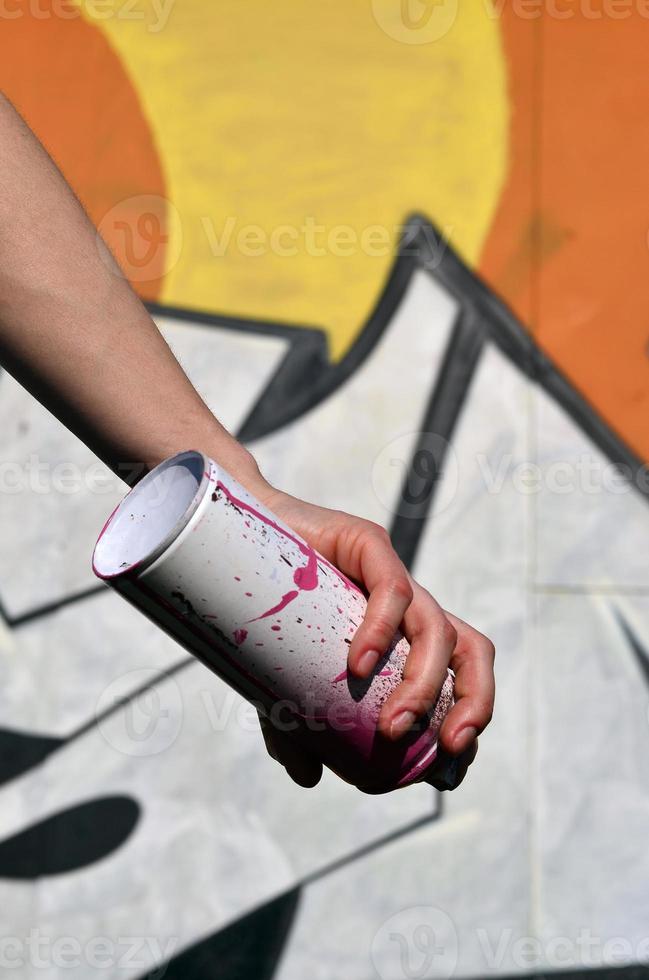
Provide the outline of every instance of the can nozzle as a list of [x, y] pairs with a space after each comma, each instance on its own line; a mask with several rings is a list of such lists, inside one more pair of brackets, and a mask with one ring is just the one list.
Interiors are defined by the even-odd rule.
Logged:
[[440, 751], [435, 762], [426, 773], [421, 781], [432, 785], [438, 789], [451, 790], [455, 789], [458, 783], [458, 759]]

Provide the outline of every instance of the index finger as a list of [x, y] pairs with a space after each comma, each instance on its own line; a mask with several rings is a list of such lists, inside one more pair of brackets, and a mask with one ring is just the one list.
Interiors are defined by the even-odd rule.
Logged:
[[362, 583], [369, 594], [367, 608], [362, 622], [353, 638], [348, 655], [348, 664], [351, 672], [360, 677], [367, 677], [388, 649], [413, 599], [413, 587], [406, 569], [394, 550], [387, 534], [382, 528], [368, 533], [360, 549], [359, 564]]

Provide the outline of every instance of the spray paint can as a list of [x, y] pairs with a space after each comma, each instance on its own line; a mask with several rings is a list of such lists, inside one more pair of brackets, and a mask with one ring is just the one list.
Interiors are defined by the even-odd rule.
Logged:
[[399, 633], [366, 681], [348, 675], [346, 667], [349, 644], [366, 611], [366, 598], [357, 586], [252, 496], [216, 463], [199, 452], [189, 451], [170, 457], [150, 472], [125, 497], [105, 524], [93, 552], [93, 571], [264, 713], [281, 730], [288, 731], [342, 778], [369, 793], [383, 793], [425, 778], [436, 759], [439, 729], [453, 701], [453, 680], [450, 671], [436, 705], [418, 726], [397, 742], [386, 741], [375, 729], [381, 706], [401, 679], [409, 645]]

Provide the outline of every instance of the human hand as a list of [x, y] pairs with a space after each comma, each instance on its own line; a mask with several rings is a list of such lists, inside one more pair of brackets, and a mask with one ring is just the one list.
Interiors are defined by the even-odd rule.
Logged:
[[[439, 731], [442, 754], [457, 759], [455, 786], [459, 785], [477, 752], [477, 737], [491, 719], [494, 704], [493, 643], [458, 617], [442, 609], [431, 595], [413, 579], [393, 549], [387, 532], [377, 524], [337, 511], [310, 504], [279, 491], [269, 490], [262, 502], [328, 560], [364, 588], [368, 596], [367, 612], [351, 643], [348, 656], [348, 670], [360, 679], [368, 677], [400, 628], [411, 646], [401, 682], [382, 706], [377, 726], [382, 735], [395, 741], [403, 736], [436, 702], [449, 666], [455, 671], [455, 702]], [[322, 776], [321, 760], [305, 751], [290, 735], [279, 731], [261, 715], [260, 722], [269, 754], [283, 765], [295, 782], [304, 787], [314, 787]], [[440, 778], [437, 782], [432, 768], [433, 783], [440, 789], [450, 788]]]

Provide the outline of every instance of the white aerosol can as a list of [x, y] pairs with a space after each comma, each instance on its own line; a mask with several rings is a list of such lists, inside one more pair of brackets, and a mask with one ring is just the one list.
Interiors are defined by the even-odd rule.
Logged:
[[280, 729], [289, 732], [342, 778], [369, 793], [382, 793], [427, 778], [436, 759], [439, 729], [453, 701], [453, 681], [450, 672], [435, 706], [414, 730], [395, 743], [377, 733], [377, 720], [382, 705], [401, 680], [409, 645], [398, 633], [368, 680], [360, 680], [347, 673], [348, 646], [366, 611], [366, 598], [359, 588], [235, 481], [219, 465], [198, 451], [187, 451], [171, 457], [149, 472], [123, 499], [104, 526], [93, 552], [93, 570], [103, 579], [260, 710]]

